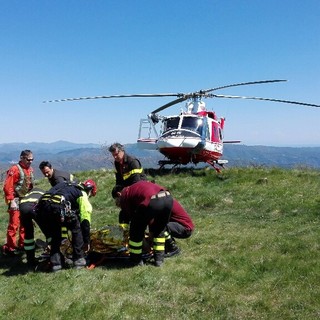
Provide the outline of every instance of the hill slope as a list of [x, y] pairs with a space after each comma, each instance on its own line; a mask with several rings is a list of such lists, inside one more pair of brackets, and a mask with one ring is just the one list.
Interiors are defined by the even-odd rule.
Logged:
[[[319, 266], [320, 256], [319, 210], [320, 171], [306, 169], [252, 168], [232, 168], [218, 175], [214, 170], [198, 170], [182, 174], [154, 175], [156, 182], [167, 187], [188, 211], [196, 226], [192, 236], [188, 239], [175, 239], [182, 250], [181, 255], [166, 259], [161, 269], [148, 264], [144, 267], [127, 268], [125, 261], [105, 260], [103, 264], [92, 270], [64, 270], [56, 274], [26, 273], [25, 257], [10, 258], [0, 257], [0, 279], [2, 286], [0, 293], [0, 318], [11, 320], [20, 319], [73, 319], [78, 315], [86, 319], [237, 319], [299, 319], [306, 320], [319, 318], [320, 302]], [[78, 179], [83, 180], [89, 177], [98, 183], [98, 193], [91, 201], [93, 206], [92, 223], [93, 228], [117, 224], [118, 212], [110, 193], [115, 181], [112, 171], [96, 170], [78, 173]], [[8, 216], [4, 203], [0, 202], [0, 236], [4, 242]], [[48, 188], [48, 182], [43, 179], [37, 182], [39, 187]], [[38, 238], [42, 234], [36, 229]]]

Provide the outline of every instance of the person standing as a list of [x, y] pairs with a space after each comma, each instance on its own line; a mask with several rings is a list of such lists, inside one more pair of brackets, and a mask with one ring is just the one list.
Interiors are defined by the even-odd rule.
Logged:
[[124, 146], [117, 142], [110, 145], [109, 150], [114, 158], [114, 162], [116, 173], [116, 181], [115, 185], [126, 187], [131, 185], [141, 180], [147, 180], [147, 178], [140, 162], [138, 159], [126, 153], [124, 149]]
[[74, 177], [73, 175], [69, 173], [64, 171], [58, 170], [52, 167], [52, 164], [48, 161], [43, 161], [39, 164], [39, 168], [43, 175], [48, 178], [49, 183], [50, 183], [52, 187], [61, 182], [67, 181], [68, 182], [74, 182]]
[[88, 180], [77, 185], [64, 182], [57, 184], [48, 191], [40, 198], [37, 208], [37, 217], [42, 221], [46, 221], [46, 227], [52, 238], [51, 243], [50, 260], [52, 267], [52, 271], [58, 271], [62, 269], [63, 265], [63, 258], [60, 251], [61, 239], [61, 227], [63, 223], [72, 233], [73, 264], [77, 268], [81, 268], [86, 266], [85, 253], [89, 251], [90, 247], [90, 228], [92, 208], [89, 198], [96, 195], [97, 189], [96, 183], [92, 180]]
[[123, 211], [130, 222], [129, 235], [129, 249], [131, 262], [135, 265], [143, 265], [142, 254], [142, 248], [145, 231], [148, 225], [150, 238], [153, 242], [154, 256], [154, 263], [157, 267], [161, 266], [164, 260], [165, 248], [165, 238], [164, 234], [166, 226], [169, 221], [173, 203], [173, 199], [170, 193], [163, 187], [155, 183], [147, 181], [139, 181], [125, 188], [121, 186], [113, 189], [113, 197], [117, 205]]
[[[20, 222], [20, 218], [19, 203], [23, 198], [33, 187], [34, 182], [33, 169], [31, 166], [33, 160], [33, 154], [31, 150], [23, 150], [20, 155], [20, 161], [9, 168], [4, 183], [3, 189], [6, 203], [8, 204], [9, 221], [7, 229], [7, 240], [5, 245], [3, 245], [2, 250], [3, 254], [8, 255], [13, 255], [18, 249], [23, 251], [24, 241], [24, 229]], [[19, 238], [18, 243], [16, 236], [19, 232]]]

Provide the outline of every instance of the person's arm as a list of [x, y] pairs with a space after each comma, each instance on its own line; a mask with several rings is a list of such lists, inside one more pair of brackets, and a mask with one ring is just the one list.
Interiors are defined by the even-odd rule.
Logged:
[[77, 203], [78, 201], [80, 213], [80, 220], [81, 228], [84, 242], [85, 246], [90, 244], [90, 228], [91, 220], [92, 206], [86, 193], [86, 192], [82, 191], [82, 196], [78, 198]]
[[14, 191], [15, 182], [18, 181], [19, 177], [19, 171], [14, 169], [16, 168], [15, 167], [11, 167], [7, 172], [6, 178], [5, 180], [3, 189], [6, 202], [8, 204], [15, 199], [15, 189]]

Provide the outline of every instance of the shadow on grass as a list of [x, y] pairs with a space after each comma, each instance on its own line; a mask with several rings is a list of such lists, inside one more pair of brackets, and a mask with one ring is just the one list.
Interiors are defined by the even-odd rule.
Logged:
[[1, 275], [9, 277], [14, 276], [25, 274], [29, 272], [29, 269], [26, 263], [24, 263], [23, 258], [23, 254], [19, 255], [11, 256], [2, 255], [1, 253], [0, 260], [0, 270], [4, 270], [1, 274]]
[[[40, 259], [37, 265], [30, 267], [24, 260], [24, 254], [19, 255], [11, 256], [0, 255], [0, 268], [2, 271], [1, 275], [9, 277], [35, 272], [50, 273], [51, 269], [49, 259]], [[86, 258], [87, 262], [87, 269], [92, 270], [96, 268], [111, 269], [125, 269], [135, 267], [131, 262], [128, 256], [113, 256], [104, 254], [92, 253]], [[151, 260], [153, 256], [149, 255], [145, 255], [143, 258], [145, 266], [153, 264]], [[66, 266], [60, 271], [73, 269], [73, 266]]]

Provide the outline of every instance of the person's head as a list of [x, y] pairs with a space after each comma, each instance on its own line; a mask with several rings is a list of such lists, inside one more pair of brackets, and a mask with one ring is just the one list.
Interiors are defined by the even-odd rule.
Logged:
[[124, 157], [125, 152], [124, 149], [123, 145], [122, 145], [119, 143], [113, 143], [109, 148], [109, 150], [111, 153], [113, 157], [116, 162], [122, 162]]
[[112, 190], [112, 196], [114, 199], [117, 206], [120, 207], [120, 199], [121, 193], [124, 188], [122, 185], [116, 185]]
[[23, 163], [25, 167], [29, 168], [31, 166], [32, 162], [34, 159], [33, 160], [33, 155], [31, 150], [23, 150], [22, 152], [21, 150], [20, 158], [20, 162], [22, 162]]
[[50, 178], [52, 177], [53, 173], [53, 169], [51, 163], [48, 161], [43, 161], [39, 164], [39, 168], [41, 172], [42, 172], [45, 177]]
[[90, 196], [95, 196], [97, 192], [97, 186], [95, 182], [93, 180], [89, 179], [85, 181], [82, 184], [84, 189], [90, 198]]

